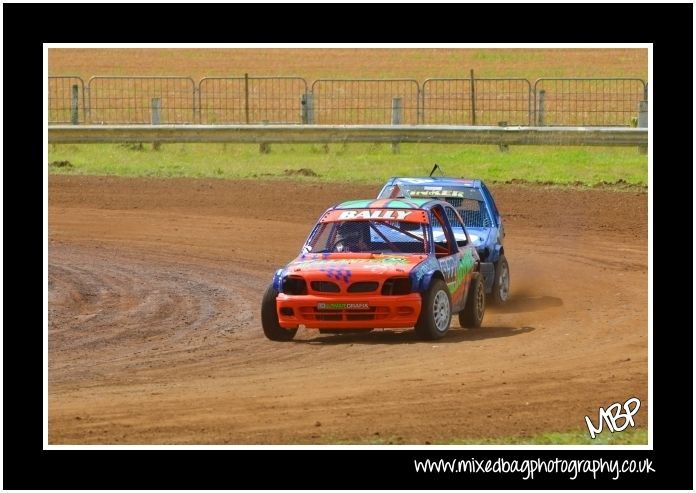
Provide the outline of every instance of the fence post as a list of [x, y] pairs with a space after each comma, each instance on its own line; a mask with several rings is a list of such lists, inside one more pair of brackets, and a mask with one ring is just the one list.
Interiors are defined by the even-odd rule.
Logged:
[[[262, 154], [269, 154], [271, 151], [271, 144], [268, 142], [261, 142], [259, 145], [259, 152]], [[263, 125], [266, 125], [270, 122], [267, 120], [263, 120]]]
[[[648, 101], [644, 100], [639, 102], [638, 117], [638, 122], [637, 126], [640, 128], [648, 128]], [[639, 146], [639, 154], [647, 154], [647, 146]]]
[[194, 84], [193, 93], [193, 98], [192, 102], [193, 112], [192, 116], [194, 125], [196, 123], [200, 124], [201, 120], [200, 102], [197, 108], [197, 101], [200, 101], [200, 94], [198, 89]]
[[544, 126], [545, 99], [545, 90], [539, 90], [537, 101], [538, 101], [537, 114], [537, 126]]
[[648, 101], [640, 101], [639, 104], [638, 127], [641, 128], [648, 128]]
[[311, 91], [306, 93], [307, 113], [307, 124], [315, 124], [314, 105], [314, 101], [313, 92]]
[[[403, 120], [402, 115], [403, 111], [402, 104], [402, 98], [394, 97], [396, 98], [392, 98], [391, 117], [391, 125], [400, 125]], [[396, 154], [400, 153], [400, 146], [399, 142], [392, 142], [392, 153]]]
[[73, 125], [77, 125], [79, 121], [78, 104], [79, 89], [77, 84], [72, 85], [71, 102], [71, 122]]
[[[152, 98], [151, 105], [151, 125], [159, 125], [160, 121], [161, 99], [159, 98]], [[153, 144], [153, 150], [160, 150], [160, 142], [156, 141]]]
[[300, 96], [300, 114], [301, 124], [307, 124], [307, 94], [305, 93]]
[[248, 73], [245, 73], [245, 120], [248, 125], [249, 123], [249, 80]]
[[302, 124], [314, 124], [314, 115], [313, 92], [307, 92], [301, 96], [301, 120]]
[[476, 114], [475, 97], [475, 89], [474, 72], [472, 68], [470, 71], [470, 83], [471, 105], [471, 124], [476, 126], [476, 119], [475, 112]]
[[91, 123], [91, 114], [90, 91], [89, 84], [87, 87], [83, 87], [83, 102], [84, 110], [85, 124]]
[[[500, 142], [499, 147], [500, 152], [506, 152], [509, 150], [508, 145], [509, 144], [501, 143]], [[508, 123], [507, 121], [501, 121], [497, 123], [499, 127], [507, 127]]]
[[419, 85], [417, 95], [417, 124], [424, 124], [424, 93]]

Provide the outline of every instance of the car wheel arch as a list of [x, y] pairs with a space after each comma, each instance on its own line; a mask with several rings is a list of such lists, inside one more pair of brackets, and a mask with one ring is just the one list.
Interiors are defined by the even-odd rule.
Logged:
[[485, 260], [488, 262], [493, 262], [493, 263], [497, 262], [501, 255], [504, 255], [504, 248], [501, 244], [497, 244], [492, 248], [491, 253], [487, 259]]
[[282, 279], [283, 277], [286, 273], [286, 269], [278, 269], [274, 274], [273, 279], [271, 284], [276, 291], [278, 292], [282, 292]]
[[444, 276], [441, 271], [436, 270], [426, 274], [423, 278], [420, 285], [420, 291], [425, 292], [429, 289], [431, 284], [435, 279], [439, 279], [446, 283]]

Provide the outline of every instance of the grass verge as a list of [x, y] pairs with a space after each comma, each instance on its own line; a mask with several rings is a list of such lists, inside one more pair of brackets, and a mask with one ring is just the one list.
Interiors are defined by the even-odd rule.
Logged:
[[270, 153], [260, 153], [257, 144], [162, 144], [159, 150], [153, 150], [152, 144], [50, 144], [49, 149], [49, 173], [81, 175], [105, 175], [151, 177], [185, 177], [241, 179], [245, 178], [288, 179], [334, 182], [376, 183], [395, 175], [428, 175], [434, 163], [439, 163], [447, 175], [476, 177], [492, 182], [516, 181], [566, 185], [592, 185], [614, 183], [647, 186], [648, 159], [633, 147], [590, 147], [512, 146], [504, 153], [496, 146], [471, 145], [401, 144], [401, 152], [393, 155], [390, 144], [272, 144]]
[[[514, 436], [490, 438], [468, 439], [455, 439], [444, 441], [438, 440], [424, 442], [424, 444], [443, 445], [646, 445], [648, 441], [647, 429], [639, 428], [630, 428], [622, 432], [613, 433], [605, 431], [592, 440], [586, 430], [578, 430], [566, 432], [553, 432], [543, 433], [531, 436]], [[310, 442], [302, 441], [297, 443], [327, 443], [341, 445], [412, 445], [413, 443], [408, 442], [397, 436], [388, 437], [372, 436], [360, 440], [352, 441], [322, 437], [316, 441]]]
[[477, 440], [454, 440], [450, 442], [444, 442], [441, 444], [481, 444], [485, 445], [498, 444], [533, 445], [646, 445], [648, 442], [648, 436], [647, 429], [639, 429], [628, 429], [622, 432], [612, 433], [608, 431], [604, 431], [592, 439], [587, 430], [579, 430], [561, 433], [557, 432], [544, 433], [529, 437], [515, 437], [489, 438]]

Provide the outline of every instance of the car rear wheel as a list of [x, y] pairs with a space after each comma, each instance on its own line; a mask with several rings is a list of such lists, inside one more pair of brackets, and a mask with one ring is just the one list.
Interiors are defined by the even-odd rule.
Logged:
[[476, 272], [473, 275], [470, 286], [465, 309], [459, 313], [459, 322], [461, 327], [468, 328], [477, 328], [481, 326], [485, 311], [485, 291], [483, 279], [480, 273]]
[[502, 305], [508, 300], [509, 294], [509, 287], [510, 279], [509, 266], [505, 256], [501, 254], [498, 261], [495, 265], [495, 274], [491, 297], [493, 303], [497, 305]]
[[448, 331], [451, 321], [451, 300], [448, 288], [444, 281], [440, 279], [434, 279], [427, 292], [423, 295], [423, 299], [420, 316], [416, 325], [415, 330], [419, 338], [426, 340], [432, 340], [444, 337]]
[[292, 340], [298, 329], [286, 329], [280, 326], [277, 313], [276, 300], [278, 293], [270, 284], [264, 295], [262, 302], [261, 315], [263, 331], [266, 337], [271, 340], [284, 342]]

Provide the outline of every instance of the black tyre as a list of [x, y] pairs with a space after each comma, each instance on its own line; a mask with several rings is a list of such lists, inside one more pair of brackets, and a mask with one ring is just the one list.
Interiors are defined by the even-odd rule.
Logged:
[[497, 305], [503, 305], [508, 300], [509, 294], [509, 287], [510, 279], [509, 266], [505, 257], [502, 253], [495, 265], [495, 274], [493, 286], [491, 294], [491, 302]]
[[419, 338], [426, 340], [432, 340], [441, 338], [446, 335], [449, 329], [451, 321], [451, 299], [448, 287], [442, 279], [434, 279], [427, 292], [423, 294], [423, 299], [420, 316], [416, 325], [415, 331]]
[[468, 328], [477, 328], [481, 326], [485, 311], [485, 289], [483, 279], [479, 272], [474, 272], [470, 287], [466, 304], [464, 310], [459, 313], [459, 322], [461, 327]]
[[292, 340], [298, 329], [286, 329], [280, 326], [279, 324], [276, 306], [276, 299], [278, 292], [270, 284], [263, 297], [261, 311], [261, 317], [263, 330], [266, 337], [271, 340], [276, 341], [288, 341]]

